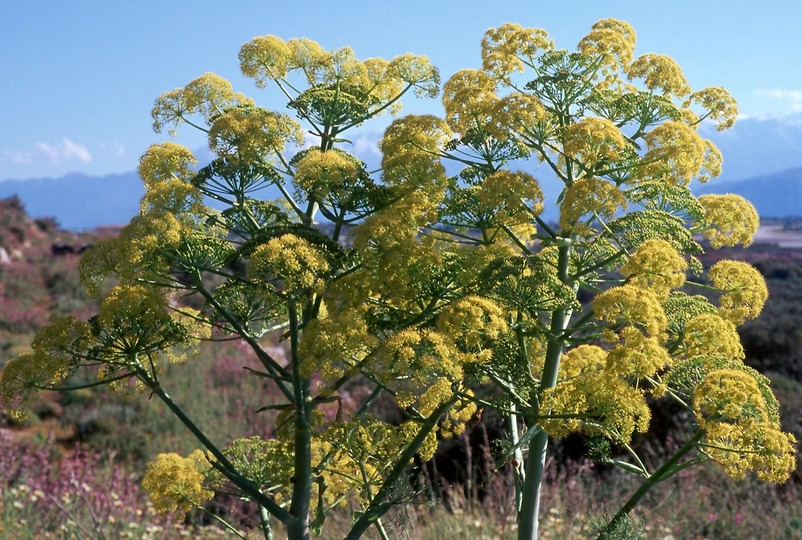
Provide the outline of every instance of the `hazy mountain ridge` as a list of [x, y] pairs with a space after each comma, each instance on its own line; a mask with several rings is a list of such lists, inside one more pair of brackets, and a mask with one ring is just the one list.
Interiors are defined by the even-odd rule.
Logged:
[[8, 180], [0, 182], [0, 199], [17, 195], [22, 202], [28, 215], [36, 217], [54, 217], [62, 228], [72, 230], [92, 229], [99, 226], [125, 224], [139, 212], [139, 202], [144, 193], [144, 187], [136, 172], [113, 174], [102, 176], [91, 176], [75, 173], [58, 178], [47, 178], [27, 180]]
[[713, 180], [707, 184], [697, 186], [694, 190], [695, 195], [733, 193], [743, 196], [753, 204], [761, 217], [770, 218], [778, 218], [802, 216], [802, 168], [795, 168], [784, 171], [758, 176], [738, 181], [723, 182], [719, 183]]
[[[0, 199], [17, 195], [24, 205], [28, 214], [35, 217], [52, 217], [66, 230], [83, 230], [105, 225], [123, 225], [139, 212], [139, 200], [145, 192], [142, 183], [135, 172], [97, 177], [78, 174], [72, 174], [59, 178], [47, 178], [21, 181], [11, 180], [0, 182]], [[706, 184], [696, 186], [694, 193], [698, 195], [712, 193], [735, 193], [743, 196], [753, 203], [761, 216], [778, 218], [802, 215], [802, 167], [740, 180], [720, 181], [715, 179]]]
[[[747, 118], [739, 120], [732, 129], [720, 133], [706, 123], [700, 127], [700, 134], [709, 139], [720, 149], [725, 158], [722, 177], [704, 185], [695, 185], [696, 194], [733, 192], [744, 196], [753, 202], [763, 217], [802, 216], [802, 114], [776, 118]], [[74, 230], [90, 229], [98, 226], [126, 224], [139, 210], [139, 200], [145, 191], [136, 171], [127, 173], [93, 176], [75, 173], [58, 178], [47, 178], [28, 180], [0, 180], [0, 199], [18, 195], [29, 215], [36, 217], [54, 217], [63, 228]], [[361, 132], [355, 137], [353, 146], [347, 149], [367, 163], [368, 170], [376, 170], [380, 165], [379, 143], [381, 132]], [[543, 166], [528, 163], [520, 165], [540, 179], [547, 198], [544, 217], [556, 220], [556, 211], [553, 205], [561, 186], [553, 180]], [[212, 157], [206, 148], [197, 153], [201, 164], [207, 163]], [[277, 190], [267, 190], [259, 195], [266, 198], [279, 197]], [[450, 175], [456, 172], [446, 163]]]

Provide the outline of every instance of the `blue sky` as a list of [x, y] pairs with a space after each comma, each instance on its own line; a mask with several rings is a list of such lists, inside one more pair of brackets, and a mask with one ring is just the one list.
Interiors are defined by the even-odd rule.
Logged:
[[[232, 81], [235, 87], [268, 108], [282, 106], [240, 75], [237, 54], [241, 45], [258, 35], [274, 34], [284, 38], [309, 37], [329, 49], [351, 45], [359, 57], [389, 57], [408, 52], [428, 55], [445, 79], [457, 69], [480, 66], [480, 39], [487, 28], [509, 22], [546, 29], [561, 48], [573, 48], [595, 20], [611, 16], [632, 23], [639, 37], [636, 53], [659, 52], [676, 58], [694, 88], [715, 85], [726, 86], [738, 100], [744, 116], [781, 118], [802, 112], [802, 2], [792, 0], [762, 3], [744, 0], [716, 1], [675, 0], [668, 2], [582, 0], [573, 2], [436, 0], [420, 1], [358, 1], [154, 0], [29, 0], [4, 2], [0, 9], [0, 101], [4, 106], [0, 128], [0, 180], [55, 177], [74, 172], [96, 175], [133, 170], [146, 147], [167, 137], [151, 130], [150, 108], [158, 94], [183, 85], [204, 72], [213, 71]], [[406, 112], [440, 112], [439, 101], [406, 101]], [[185, 129], [177, 140], [192, 148], [203, 146], [203, 140]]]

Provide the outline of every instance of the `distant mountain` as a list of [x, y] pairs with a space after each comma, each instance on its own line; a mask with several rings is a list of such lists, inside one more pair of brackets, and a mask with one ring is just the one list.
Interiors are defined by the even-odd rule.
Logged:
[[732, 128], [723, 132], [717, 132], [711, 125], [703, 124], [700, 128], [700, 133], [703, 137], [708, 138], [718, 147], [724, 157], [723, 170], [720, 181], [738, 180], [759, 176], [802, 166], [802, 113], [778, 118], [764, 118], [754, 117], [739, 119]]
[[[776, 118], [742, 118], [729, 131], [717, 132], [709, 125], [703, 124], [700, 129], [701, 136], [712, 139], [725, 157], [722, 177], [698, 188], [698, 193], [714, 193], [733, 192], [741, 194], [751, 200], [764, 217], [801, 216], [802, 210], [802, 114]], [[29, 215], [36, 217], [54, 217], [64, 229], [77, 230], [90, 229], [96, 226], [126, 224], [138, 211], [138, 203], [145, 190], [135, 172], [97, 177], [80, 174], [72, 174], [59, 178], [47, 178], [31, 180], [0, 180], [0, 199], [17, 194]], [[378, 147], [381, 132], [360, 132], [347, 149], [366, 162], [368, 170], [376, 170], [380, 165], [381, 156]], [[562, 187], [544, 166], [534, 168], [532, 163], [521, 166], [541, 181], [547, 200], [544, 219], [557, 219], [554, 202]], [[195, 152], [202, 165], [212, 159], [207, 149]], [[280, 196], [275, 189], [258, 193], [261, 198], [271, 199]], [[446, 163], [449, 174], [456, 172], [452, 164]]]
[[734, 193], [742, 196], [749, 200], [754, 205], [761, 217], [768, 218], [777, 218], [793, 216], [802, 216], [802, 168], [794, 168], [782, 172], [752, 177], [746, 179], [719, 183], [714, 179], [710, 183], [699, 186], [693, 191], [698, 195], [713, 193]]
[[85, 230], [104, 225], [116, 225], [125, 224], [139, 212], [139, 201], [144, 193], [144, 187], [136, 172], [101, 176], [89, 176], [81, 174], [70, 174], [63, 177], [26, 180], [12, 180], [0, 181], [0, 200], [16, 194], [24, 205], [28, 215], [35, 217], [54, 217], [62, 228], [70, 230]]

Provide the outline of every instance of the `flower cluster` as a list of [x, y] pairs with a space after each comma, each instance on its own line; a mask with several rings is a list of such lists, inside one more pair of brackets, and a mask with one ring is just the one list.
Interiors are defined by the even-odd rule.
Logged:
[[193, 115], [200, 115], [205, 123], [209, 124], [213, 118], [230, 106], [249, 104], [253, 102], [240, 93], [234, 92], [230, 82], [213, 73], [207, 73], [192, 81], [183, 88], [176, 89], [164, 94], [157, 99], [152, 111], [153, 127], [156, 132], [160, 132], [167, 127], [170, 133], [174, 134], [180, 124], [187, 122]]
[[211, 466], [203, 451], [197, 450], [185, 458], [175, 453], [168, 453], [160, 454], [148, 464], [146, 473], [142, 481], [142, 487], [148, 492], [155, 507], [161, 514], [168, 514], [173, 512], [184, 513], [201, 506], [205, 502], [211, 499], [214, 493], [204, 487], [205, 476]]
[[779, 419], [767, 402], [764, 393], [754, 375], [745, 371], [734, 369], [722, 369], [710, 372], [696, 387], [693, 394], [693, 402], [697, 421], [707, 434], [703, 448], [704, 452], [720, 465], [728, 475], [738, 478], [743, 477], [747, 471], [754, 471], [762, 480], [783, 482], [796, 467], [795, 437], [779, 429]]
[[321, 290], [325, 283], [324, 276], [330, 269], [329, 263], [321, 250], [302, 237], [292, 234], [285, 234], [270, 240], [256, 248], [251, 257], [248, 266], [248, 273], [253, 281], [260, 283], [270, 283], [276, 278], [280, 278], [284, 292], [292, 293], [304, 290]]
[[742, 197], [734, 194], [726, 194], [722, 195], [711, 194], [700, 196], [698, 200], [704, 209], [703, 222], [695, 224], [701, 228], [705, 237], [713, 248], [740, 245], [747, 247], [751, 245], [753, 237], [759, 226], [759, 217], [753, 205]]
[[626, 22], [610, 18], [600, 20], [593, 24], [590, 33], [580, 40], [577, 50], [586, 57], [599, 56], [608, 67], [608, 73], [612, 74], [621, 69], [627, 70], [632, 61], [636, 42], [635, 30]]
[[662, 299], [667, 298], [672, 289], [678, 289], [685, 283], [687, 267], [687, 263], [670, 243], [661, 239], [651, 239], [640, 245], [621, 268], [622, 275], [628, 279], [628, 283], [651, 290]]
[[477, 70], [465, 69], [454, 74], [446, 83], [443, 88], [443, 103], [446, 113], [446, 120], [450, 128], [455, 132], [464, 135], [472, 130], [479, 129], [485, 124], [499, 98], [495, 93], [497, 84], [495, 80], [485, 72]]
[[645, 54], [636, 59], [629, 67], [628, 74], [630, 80], [637, 79], [643, 79], [644, 85], [651, 90], [658, 90], [667, 95], [682, 97], [690, 94], [690, 88], [680, 68], [674, 60], [667, 56], [656, 54]]
[[724, 357], [722, 358], [742, 360], [744, 356], [743, 348], [735, 326], [732, 322], [712, 313], [702, 313], [686, 324], [684, 329], [683, 346], [685, 356], [690, 358], [694, 357], [711, 358]]
[[589, 216], [589, 222], [598, 218], [610, 218], [617, 212], [619, 208], [626, 207], [626, 199], [618, 187], [603, 179], [590, 177], [586, 177], [576, 181], [566, 189], [560, 209], [560, 223], [561, 227], [572, 230], [577, 234], [588, 235], [592, 234], [593, 229], [579, 221], [585, 216]]
[[653, 291], [632, 285], [628, 284], [611, 288], [597, 296], [593, 302], [593, 308], [597, 318], [611, 324], [627, 324], [632, 325], [640, 329], [649, 337], [658, 337], [663, 335], [667, 328], [667, 319], [659, 298]]
[[[417, 94], [432, 97], [438, 92], [439, 72], [425, 57], [407, 54], [396, 57], [389, 61], [381, 59], [357, 60], [351, 48], [347, 47], [327, 52], [317, 43], [308, 39], [292, 39], [285, 41], [276, 36], [269, 35], [255, 38], [241, 47], [239, 56], [242, 73], [246, 76], [254, 79], [258, 87], [265, 87], [269, 81], [282, 82], [290, 72], [299, 71], [305, 78], [309, 85], [322, 88], [339, 85], [343, 99], [350, 99], [343, 94], [359, 101], [362, 107], [374, 107], [378, 114], [380, 107], [390, 104], [404, 92], [404, 86], [413, 87]], [[397, 113], [401, 106], [395, 106], [392, 111]]]
[[519, 25], [511, 23], [507, 23], [497, 28], [491, 28], [486, 32], [481, 44], [483, 69], [497, 76], [504, 77], [515, 71], [523, 72], [527, 65], [531, 66], [536, 56], [543, 51], [553, 49], [555, 45], [544, 30], [533, 28], [524, 28]]
[[[633, 387], [613, 369], [608, 366], [608, 354], [596, 345], [581, 345], [563, 354], [562, 360], [565, 364], [566, 377], [544, 393], [541, 408], [543, 416], [540, 424], [553, 437], [563, 437], [578, 431], [593, 435], [600, 435], [621, 443], [628, 443], [634, 432], [645, 432], [652, 416], [642, 391]], [[616, 368], [619, 360], [613, 359], [611, 367]]]
[[619, 128], [608, 119], [595, 117], [585, 117], [565, 128], [563, 139], [565, 158], [578, 161], [588, 170], [593, 171], [602, 166], [615, 161], [619, 158], [624, 150], [630, 148], [630, 144]]
[[287, 115], [277, 113], [261, 108], [249, 106], [230, 108], [215, 118], [208, 133], [210, 149], [219, 155], [239, 160], [245, 163], [256, 164], [270, 155], [282, 152], [288, 142], [300, 146], [304, 140], [302, 127]]
[[747, 319], [754, 319], [760, 314], [768, 296], [768, 290], [765, 280], [758, 270], [746, 262], [723, 260], [713, 265], [709, 271], [709, 277], [712, 285], [723, 292], [719, 300], [719, 315], [737, 325], [742, 323]]

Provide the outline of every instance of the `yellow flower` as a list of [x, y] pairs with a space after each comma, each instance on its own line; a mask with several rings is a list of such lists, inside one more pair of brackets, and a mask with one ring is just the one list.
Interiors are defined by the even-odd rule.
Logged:
[[473, 356], [459, 351], [453, 341], [447, 336], [433, 330], [406, 329], [396, 333], [386, 339], [384, 343], [369, 358], [368, 368], [390, 388], [396, 389], [396, 399], [402, 407], [412, 406], [431, 384], [433, 378], [443, 378], [453, 383], [461, 380], [463, 376], [463, 364], [473, 360]]
[[[187, 307], [180, 314], [170, 309], [168, 299], [163, 292], [156, 288], [139, 284], [120, 284], [113, 288], [106, 298], [101, 302], [96, 320], [102, 331], [98, 338], [100, 346], [93, 349], [93, 355], [100, 361], [115, 367], [125, 366], [129, 369], [149, 371], [153, 369], [151, 362], [144, 361], [144, 357], [156, 352], [164, 353], [171, 362], [182, 362], [200, 340], [208, 337], [209, 329], [199, 321], [199, 313]], [[180, 352], [172, 349], [177, 346], [182, 346]]]
[[142, 486], [149, 494], [152, 502], [157, 511], [163, 515], [173, 512], [184, 514], [194, 508], [198, 508], [206, 501], [211, 499], [214, 493], [203, 486], [205, 473], [212, 467], [202, 451], [198, 450], [186, 457], [182, 457], [175, 453], [162, 453], [147, 465], [146, 473], [142, 481]]
[[[365, 68], [363, 80], [360, 84], [360, 88], [374, 100], [378, 103], [386, 103], [399, 95], [403, 89], [402, 81], [394, 70], [390, 66], [390, 62], [382, 58], [368, 58], [363, 63]], [[401, 109], [401, 104], [399, 100], [386, 111], [396, 115]]]
[[545, 30], [532, 28], [524, 28], [519, 25], [511, 23], [506, 23], [499, 27], [487, 30], [482, 41], [482, 53], [483, 69], [498, 77], [504, 77], [515, 71], [524, 72], [526, 64], [532, 65], [536, 56], [541, 52], [553, 49], [554, 45]]
[[487, 214], [492, 215], [494, 224], [507, 225], [513, 227], [532, 223], [534, 215], [540, 214], [543, 209], [543, 194], [536, 179], [527, 173], [518, 171], [499, 170], [484, 179], [477, 195], [479, 202]]
[[765, 402], [760, 390], [758, 383], [751, 375], [744, 371], [729, 369], [713, 370], [695, 387], [693, 397], [693, 404], [697, 421], [701, 427], [707, 429], [709, 422], [716, 423], [722, 422], [737, 423], [747, 420], [762, 422], [768, 421], [769, 417]]
[[622, 342], [608, 352], [606, 368], [621, 376], [628, 377], [642, 378], [652, 376], [671, 363], [671, 358], [667, 351], [661, 344], [658, 338], [644, 336], [638, 329], [631, 327], [627, 327], [621, 330]]
[[[422, 461], [426, 462], [432, 459], [436, 452], [438, 444], [437, 433], [432, 429], [427, 435], [418, 451], [418, 455]], [[404, 441], [408, 441], [417, 436], [421, 429], [418, 424], [408, 420], [399, 426], [399, 431], [401, 432]]]
[[50, 354], [43, 350], [35, 350], [31, 352], [23, 353], [7, 362], [0, 373], [0, 403], [13, 419], [20, 420], [26, 419], [28, 413], [26, 409], [35, 396], [47, 385], [55, 384], [65, 379], [72, 371], [72, 362], [68, 355], [63, 352], [59, 354]]
[[256, 282], [267, 283], [278, 276], [282, 281], [284, 290], [290, 293], [308, 289], [315, 291], [321, 291], [325, 284], [324, 276], [330, 269], [330, 265], [321, 251], [303, 238], [289, 233], [269, 240], [255, 249], [248, 265], [248, 275]]
[[304, 374], [308, 376], [319, 370], [325, 382], [333, 382], [367, 356], [378, 344], [377, 338], [370, 334], [364, 318], [360, 312], [354, 309], [345, 309], [324, 319], [316, 319], [308, 322], [300, 341], [299, 353]]
[[431, 415], [437, 407], [449, 400], [453, 396], [452, 383], [447, 377], [438, 377], [423, 393], [419, 399], [418, 411], [422, 416], [427, 417]]
[[690, 93], [690, 88], [680, 68], [674, 60], [667, 56], [649, 53], [641, 56], [632, 63], [628, 71], [629, 80], [643, 79], [645, 86], [651, 90], [661, 90], [665, 94], [683, 97]]
[[500, 141], [505, 141], [516, 135], [527, 134], [541, 126], [548, 121], [548, 113], [540, 100], [535, 95], [519, 92], [515, 92], [496, 101], [490, 110], [487, 128], [488, 132], [496, 139]]
[[287, 75], [291, 54], [291, 48], [285, 41], [276, 36], [268, 35], [255, 38], [242, 46], [239, 55], [240, 64], [243, 75], [254, 79], [258, 88], [266, 87], [267, 81], [280, 79]]
[[694, 225], [706, 227], [701, 231], [714, 249], [726, 246], [733, 246], [739, 244], [745, 247], [751, 245], [753, 237], [759, 227], [759, 218], [757, 212], [752, 204], [741, 196], [733, 194], [725, 194], [721, 195], [712, 194], [700, 196], [698, 200], [704, 209], [704, 221]]
[[357, 159], [350, 155], [340, 151], [332, 150], [324, 152], [316, 148], [311, 148], [297, 163], [294, 178], [297, 184], [307, 192], [322, 200], [332, 191], [336, 191], [345, 184], [354, 182], [362, 172]]
[[584, 117], [579, 121], [568, 126], [564, 133], [564, 155], [561, 159], [565, 162], [578, 161], [584, 169], [593, 171], [600, 167], [608, 166], [611, 162], [617, 160], [623, 151], [631, 146], [619, 129], [609, 119], [594, 117]]
[[594, 232], [587, 224], [578, 222], [583, 216], [595, 214], [603, 218], [611, 218], [620, 208], [626, 208], [626, 200], [620, 189], [613, 184], [602, 179], [587, 177], [576, 181], [565, 190], [563, 200], [560, 206], [560, 226], [582, 235], [590, 235]]
[[303, 142], [303, 131], [296, 121], [287, 116], [256, 107], [240, 107], [231, 109], [215, 118], [209, 131], [209, 148], [222, 156], [234, 156], [246, 163], [257, 163], [276, 153], [280, 153], [288, 142], [300, 146]]
[[644, 136], [648, 151], [643, 158], [640, 173], [643, 178], [649, 180], [663, 180], [674, 183], [687, 185], [696, 176], [707, 170], [709, 175], [716, 176], [720, 173], [720, 160], [717, 169], [715, 156], [720, 156], [714, 146], [702, 138], [689, 126], [681, 122], [669, 121], [656, 127]]
[[199, 189], [188, 182], [177, 180], [166, 182], [161, 182], [148, 188], [140, 203], [140, 210], [142, 214], [153, 212], [164, 212], [172, 214], [186, 214], [198, 216], [204, 213], [203, 196]]
[[[388, 248], [407, 252], [416, 250], [420, 243], [417, 237], [419, 228], [436, 220], [437, 200], [433, 200], [421, 193], [412, 193], [385, 208], [366, 219], [359, 227], [354, 234], [354, 246], [359, 250], [365, 250], [372, 246], [380, 246], [384, 247], [378, 255], [384, 257], [392, 257], [393, 253], [387, 253]], [[395, 270], [403, 270], [400, 268], [384, 268], [388, 271]]]
[[96, 244], [82, 256], [79, 271], [82, 284], [90, 295], [97, 295], [103, 282], [112, 275], [126, 279], [137, 280], [146, 276], [167, 279], [171, 262], [164, 253], [179, 249], [187, 226], [175, 214], [167, 211], [150, 208], [147, 214], [135, 216], [117, 238], [105, 240]]
[[309, 84], [314, 84], [318, 82], [319, 73], [325, 64], [330, 61], [330, 54], [326, 51], [315, 41], [305, 38], [293, 38], [288, 41], [290, 49], [290, 55], [288, 61], [288, 70], [300, 70], [306, 77]]
[[355, 53], [351, 47], [346, 46], [338, 49], [333, 50], [326, 55], [320, 65], [317, 75], [316, 83], [326, 86], [335, 86], [339, 84], [346, 88], [351, 87], [361, 87], [367, 79], [367, 72], [364, 63], [355, 57]]
[[744, 352], [735, 325], [731, 322], [722, 318], [718, 315], [710, 313], [705, 313], [696, 317], [686, 324], [684, 334], [683, 345], [686, 357], [724, 358], [740, 360], [744, 359]]
[[796, 468], [796, 439], [792, 434], [784, 433], [772, 423], [750, 421], [734, 424], [725, 422], [709, 423], [705, 441], [702, 447], [705, 453], [721, 467], [727, 475], [737, 479], [743, 478], [747, 472], [753, 471], [761, 480], [780, 483], [785, 482]]
[[[416, 95], [423, 97], [435, 97], [439, 91], [440, 75], [436, 67], [433, 66], [427, 57], [408, 53], [393, 58], [388, 65], [388, 71], [403, 82], [412, 86]], [[400, 89], [394, 93], [384, 92], [385, 100], [394, 97], [400, 93]]]
[[709, 87], [693, 93], [689, 97], [685, 105], [686, 107], [692, 104], [699, 104], [705, 111], [703, 118], [709, 118], [716, 121], [716, 130], [722, 131], [732, 127], [738, 115], [738, 110], [737, 103], [727, 90], [721, 87]]
[[194, 173], [193, 168], [197, 160], [190, 150], [183, 146], [172, 142], [151, 145], [141, 157], [139, 163], [138, 172], [146, 187], [173, 180], [188, 181]]
[[728, 475], [737, 478], [743, 477], [747, 471], [754, 471], [763, 481], [784, 482], [796, 467], [795, 437], [781, 431], [777, 417], [768, 404], [758, 381], [749, 372], [736, 369], [712, 370], [696, 387], [693, 394], [693, 405], [698, 423], [706, 432], [706, 443], [702, 447], [705, 453], [720, 465]]
[[440, 118], [430, 115], [410, 115], [394, 120], [385, 132], [380, 144], [382, 155], [383, 180], [390, 186], [397, 186], [405, 191], [419, 189], [432, 196], [443, 197], [446, 181], [445, 168], [440, 164], [438, 155], [441, 150], [451, 139], [452, 133], [447, 124]]
[[[575, 378], [560, 382], [553, 388], [544, 393], [541, 404], [541, 410], [547, 417], [541, 420], [541, 425], [552, 437], [564, 437], [579, 430], [590, 434], [599, 434], [620, 443], [628, 443], [635, 431], [644, 432], [648, 429], [651, 413], [642, 392], [630, 386], [617, 375], [607, 371], [598, 372], [594, 370], [584, 372]], [[553, 415], [561, 418], [548, 418]]]
[[463, 135], [474, 129], [481, 129], [487, 122], [488, 118], [492, 113], [494, 107], [499, 98], [495, 93], [497, 83], [489, 75], [484, 72], [476, 70], [465, 69], [457, 72], [446, 82], [443, 88], [443, 102], [446, 113], [446, 121], [452, 130]]
[[757, 269], [745, 262], [737, 261], [723, 260], [710, 267], [709, 277], [713, 286], [724, 291], [719, 301], [719, 308], [718, 312], [721, 317], [732, 322], [737, 325], [743, 323], [747, 318], [754, 319], [760, 314], [768, 296], [768, 290], [764, 279]]
[[188, 117], [199, 114], [206, 123], [229, 107], [235, 105], [246, 105], [252, 103], [250, 99], [239, 93], [234, 92], [230, 83], [218, 75], [211, 73], [207, 73], [190, 82], [186, 87], [173, 90], [162, 95], [158, 98], [152, 110], [153, 128], [156, 132], [161, 132], [166, 126], [173, 135], [180, 124], [186, 121]]
[[490, 340], [495, 340], [507, 330], [507, 324], [502, 309], [492, 300], [476, 296], [468, 296], [450, 305], [439, 314], [436, 323], [438, 331], [451, 337], [455, 342], [462, 344], [470, 350], [481, 348], [483, 344]]
[[597, 296], [593, 301], [594, 312], [600, 320], [614, 324], [624, 323], [633, 325], [643, 331], [650, 337], [662, 337], [667, 329], [667, 319], [657, 295], [650, 290], [627, 284], [611, 288]]
[[621, 274], [633, 285], [651, 289], [660, 299], [666, 299], [672, 289], [680, 288], [685, 283], [687, 266], [686, 261], [669, 242], [661, 239], [652, 239], [642, 243], [621, 268]]
[[569, 380], [587, 372], [599, 372], [606, 362], [608, 352], [596, 345], [582, 344], [564, 353], [561, 360], [561, 365], [560, 376], [565, 380]]
[[586, 56], [600, 56], [610, 74], [620, 68], [627, 69], [632, 62], [636, 39], [635, 31], [628, 23], [613, 18], [601, 19], [592, 25], [591, 32], [580, 40], [577, 51]]
[[545, 418], [540, 421], [540, 425], [551, 437], [562, 438], [581, 430], [582, 424], [580, 416], [586, 413], [588, 408], [587, 399], [578, 381], [569, 380], [560, 382], [554, 387], [546, 390], [541, 397], [541, 410], [556, 418]]

